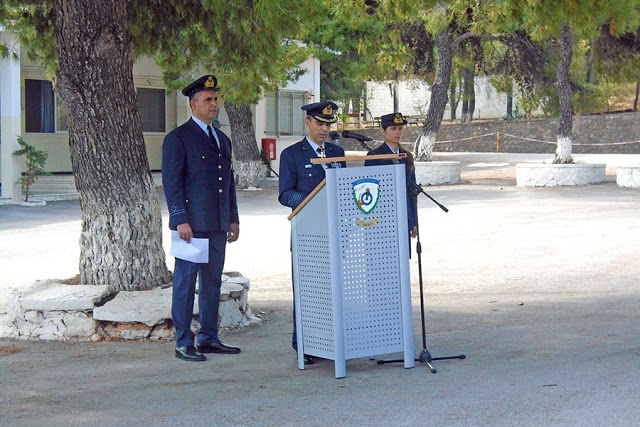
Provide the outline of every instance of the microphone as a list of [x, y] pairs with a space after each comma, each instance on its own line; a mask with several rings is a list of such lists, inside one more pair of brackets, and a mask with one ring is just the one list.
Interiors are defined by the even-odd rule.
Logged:
[[336, 131], [330, 131], [329, 134], [329, 138], [330, 138], [332, 143], [337, 144], [339, 144], [339, 141], [340, 133]]
[[342, 132], [342, 136], [346, 138], [349, 138], [357, 140], [361, 142], [373, 141], [373, 139], [366, 136], [355, 133], [346, 130]]

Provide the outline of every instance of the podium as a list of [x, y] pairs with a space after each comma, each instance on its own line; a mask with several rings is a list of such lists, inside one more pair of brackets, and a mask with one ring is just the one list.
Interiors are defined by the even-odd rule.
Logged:
[[[304, 354], [333, 360], [335, 365], [335, 378], [346, 377], [346, 360], [364, 357], [372, 357], [390, 353], [404, 352], [404, 368], [413, 368], [415, 364], [412, 320], [406, 192], [406, 178], [403, 164], [326, 169], [326, 178], [290, 215], [292, 234], [294, 295], [297, 327], [298, 367], [304, 369]], [[338, 162], [350, 158], [330, 159]], [[328, 159], [313, 159], [322, 162]]]

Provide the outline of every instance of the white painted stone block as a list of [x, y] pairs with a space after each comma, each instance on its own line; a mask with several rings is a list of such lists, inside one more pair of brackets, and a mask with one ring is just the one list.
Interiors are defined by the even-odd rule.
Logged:
[[227, 281], [227, 282], [234, 283], [238, 284], [243, 286], [247, 291], [250, 290], [250, 282], [248, 278], [244, 277], [229, 277]]
[[9, 287], [4, 289], [0, 293], [0, 338], [17, 338], [17, 330], [16, 321], [22, 313], [22, 310], [19, 299], [20, 291], [18, 288]]
[[[95, 303], [105, 298], [110, 292], [106, 286], [65, 285], [54, 281], [37, 282], [30, 286], [17, 288], [6, 288], [0, 295], [0, 338], [37, 339], [63, 340], [72, 337], [89, 338], [97, 332], [104, 333], [101, 327], [98, 332], [99, 321], [111, 322], [110, 334], [115, 333], [127, 339], [170, 339], [175, 338], [175, 331], [170, 327], [172, 294], [172, 288], [156, 289], [145, 291], [121, 292], [112, 300], [99, 307], [95, 307]], [[221, 327], [232, 328], [261, 321], [252, 315], [248, 305], [248, 295], [249, 281], [236, 271], [223, 275], [220, 311], [219, 316]], [[198, 296], [196, 293], [193, 311], [194, 315], [199, 315]], [[195, 318], [192, 325], [195, 331], [199, 326]]]
[[429, 185], [451, 184], [460, 182], [461, 172], [461, 162], [441, 161], [434, 161], [432, 162], [415, 162], [416, 172], [416, 182], [424, 186]]
[[[101, 307], [95, 307], [93, 311], [93, 316], [94, 320], [128, 323], [140, 322], [149, 326], [153, 326], [164, 321], [171, 318], [171, 302], [172, 288], [156, 289], [142, 291], [119, 292], [113, 300], [109, 301]], [[197, 297], [195, 307], [197, 307]]]
[[219, 313], [220, 323], [219, 325], [221, 328], [226, 327], [238, 326], [242, 324], [244, 319], [243, 313], [240, 309], [239, 303], [234, 299], [229, 299], [229, 300], [220, 302]]
[[148, 326], [138, 324], [134, 324], [129, 327], [126, 325], [119, 325], [118, 329], [121, 335], [124, 339], [133, 340], [138, 340], [146, 338], [151, 334], [152, 328]]
[[96, 322], [84, 312], [63, 312], [62, 319], [66, 328], [65, 334], [60, 338], [69, 337], [80, 337], [87, 338], [94, 334], [96, 330]]
[[545, 187], [568, 186], [578, 186], [605, 182], [606, 164], [591, 164], [581, 163], [565, 164], [527, 163], [527, 164], [516, 164], [516, 174], [517, 186], [526, 187]]
[[23, 310], [49, 311], [89, 311], [93, 310], [95, 303], [100, 301], [110, 294], [108, 286], [70, 285], [52, 281], [39, 283], [29, 291], [25, 291], [21, 300]]
[[227, 294], [231, 298], [239, 298], [242, 294], [246, 292], [244, 286], [236, 283], [228, 282], [223, 282], [221, 289], [221, 294]]
[[634, 165], [630, 166], [617, 166], [617, 175], [616, 182], [619, 187], [634, 188], [640, 188], [640, 165]]

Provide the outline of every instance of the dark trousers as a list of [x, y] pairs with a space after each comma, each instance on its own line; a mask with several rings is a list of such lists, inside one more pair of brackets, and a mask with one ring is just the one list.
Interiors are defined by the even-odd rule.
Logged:
[[227, 232], [214, 231], [212, 232], [194, 232], [194, 237], [209, 239], [209, 262], [205, 264], [194, 263], [176, 258], [175, 263], [172, 300], [172, 316], [176, 332], [176, 346], [183, 346], [194, 345], [194, 334], [191, 328], [193, 315], [196, 277], [200, 276], [199, 291], [199, 312], [200, 328], [198, 332], [198, 343], [219, 341], [218, 334], [218, 317], [221, 280], [225, 256]]

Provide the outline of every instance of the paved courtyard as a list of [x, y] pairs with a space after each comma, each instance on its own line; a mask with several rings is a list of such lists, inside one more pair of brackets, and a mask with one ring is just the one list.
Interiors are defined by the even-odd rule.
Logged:
[[[300, 371], [290, 345], [292, 297], [290, 279], [288, 210], [277, 203], [276, 181], [265, 182], [264, 191], [239, 193], [241, 228], [239, 241], [229, 246], [226, 270], [240, 272], [251, 280], [250, 302], [253, 312], [264, 317], [261, 325], [227, 333], [223, 339], [244, 349], [238, 356], [215, 355], [204, 363], [190, 364], [173, 358], [173, 342], [46, 342], [0, 341], [0, 425], [318, 425], [427, 425], [627, 426], [640, 425], [640, 191], [615, 186], [615, 165], [640, 163], [640, 156], [576, 155], [578, 159], [607, 163], [607, 182], [589, 187], [523, 188], [515, 187], [515, 163], [551, 158], [547, 155], [472, 153], [437, 153], [435, 160], [455, 160], [463, 162], [462, 184], [426, 188], [427, 192], [451, 210], [445, 214], [425, 197], [419, 203], [427, 325], [427, 347], [434, 357], [466, 353], [466, 360], [435, 361], [436, 375], [421, 364], [407, 371], [399, 365], [379, 365], [367, 358], [347, 361], [347, 378], [336, 381], [332, 362], [325, 360]], [[40, 209], [0, 205], [0, 288], [43, 279], [72, 277], [77, 271], [80, 211], [76, 200], [52, 202]], [[411, 260], [416, 354], [421, 350], [417, 257]]]

